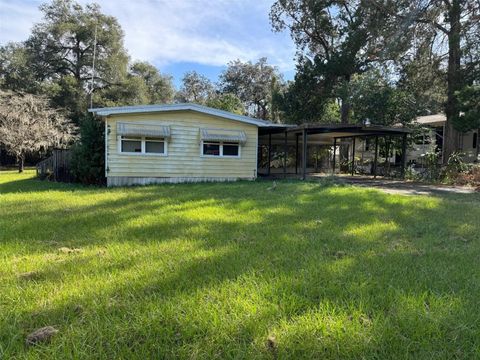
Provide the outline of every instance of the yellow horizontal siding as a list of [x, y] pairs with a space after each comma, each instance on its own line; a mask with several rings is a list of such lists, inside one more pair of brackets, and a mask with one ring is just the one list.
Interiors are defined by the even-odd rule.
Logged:
[[[251, 178], [256, 175], [257, 139], [258, 130], [256, 126], [209, 115], [187, 111], [179, 111], [181, 112], [134, 115], [117, 115], [107, 118], [107, 124], [110, 131], [108, 135], [107, 166], [109, 170], [106, 176], [166, 177], [188, 177]], [[168, 143], [168, 156], [140, 155], [128, 155], [119, 153], [118, 148], [116, 128], [117, 121], [124, 122], [139, 122], [170, 126], [171, 132], [171, 137]], [[200, 157], [200, 136], [198, 131], [202, 128], [215, 128], [245, 131], [248, 140], [241, 148], [241, 158], [216, 158]]]

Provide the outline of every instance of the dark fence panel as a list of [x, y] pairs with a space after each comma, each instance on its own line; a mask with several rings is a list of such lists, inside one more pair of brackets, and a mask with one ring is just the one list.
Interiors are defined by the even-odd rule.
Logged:
[[73, 177], [70, 171], [71, 157], [71, 151], [63, 149], [55, 149], [50, 157], [38, 163], [36, 167], [37, 171], [37, 176], [43, 179], [47, 179], [52, 181], [65, 182], [69, 182], [73, 181]]

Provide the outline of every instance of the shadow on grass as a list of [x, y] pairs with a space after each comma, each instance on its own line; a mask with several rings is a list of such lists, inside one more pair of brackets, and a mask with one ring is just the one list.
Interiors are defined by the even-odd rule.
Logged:
[[[267, 191], [269, 183], [168, 185], [72, 195], [71, 201], [50, 198], [50, 208], [43, 207], [41, 199], [32, 198], [29, 206], [13, 208], [0, 219], [7, 231], [0, 242], [5, 245], [27, 241], [29, 246], [21, 249], [22, 256], [50, 256], [41, 269], [41, 278], [31, 282], [19, 280], [20, 293], [32, 294], [38, 287], [72, 293], [49, 300], [47, 305], [8, 312], [2, 321], [14, 333], [53, 323], [63, 328], [57, 344], [76, 347], [78, 357], [181, 357], [224, 358], [243, 357], [318, 358], [403, 357], [410, 358], [475, 357], [480, 329], [476, 313], [480, 293], [478, 261], [479, 254], [480, 210], [475, 202], [460, 195], [432, 198], [397, 197], [355, 188], [323, 187], [313, 183], [280, 183], [276, 191]], [[58, 246], [85, 247], [85, 253], [70, 255], [54, 255]], [[2, 334], [0, 339], [22, 354], [21, 336], [13, 340]], [[59, 355], [59, 346], [32, 350], [44, 355]], [[275, 336], [275, 343], [269, 347], [266, 340], [269, 335]], [[89, 344], [85, 349], [78, 349], [79, 344]], [[71, 291], [72, 284], [82, 291]], [[22, 234], [21, 240], [11, 234]]]

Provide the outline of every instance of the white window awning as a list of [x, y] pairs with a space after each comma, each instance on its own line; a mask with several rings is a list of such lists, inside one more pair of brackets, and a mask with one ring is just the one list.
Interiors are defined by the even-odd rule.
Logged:
[[161, 125], [150, 124], [130, 123], [125, 123], [117, 122], [117, 134], [123, 136], [134, 136], [157, 137], [168, 138], [171, 136], [170, 127]]
[[247, 139], [246, 135], [244, 131], [235, 130], [219, 129], [204, 129], [200, 129], [201, 141], [208, 141], [231, 142], [237, 142], [241, 144], [246, 143]]

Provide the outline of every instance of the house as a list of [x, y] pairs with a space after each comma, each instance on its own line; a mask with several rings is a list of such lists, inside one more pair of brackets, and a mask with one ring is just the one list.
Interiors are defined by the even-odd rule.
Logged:
[[[312, 124], [293, 125], [277, 124], [195, 104], [171, 104], [101, 108], [88, 110], [104, 119], [106, 148], [105, 159], [107, 186], [161, 183], [212, 181], [252, 180], [260, 176], [300, 175], [305, 179], [307, 174], [334, 171], [340, 164], [337, 151], [342, 145], [353, 144], [367, 138], [378, 143], [379, 138], [399, 138], [405, 149], [408, 129], [392, 128], [373, 126], [336, 124], [332, 125]], [[405, 160], [402, 154], [397, 162], [401, 172], [404, 168]], [[376, 174], [377, 154], [372, 157], [372, 172]], [[405, 153], [400, 145], [397, 151]], [[356, 158], [354, 150], [350, 159]]]
[[103, 118], [105, 123], [105, 137], [106, 145], [105, 162], [107, 186], [172, 182], [227, 181], [242, 179], [251, 180], [257, 178], [257, 154], [259, 129], [280, 128], [285, 127], [265, 121], [193, 104], [171, 104], [165, 105], [130, 106], [90, 109], [89, 111]]
[[[421, 116], [416, 119], [416, 123], [424, 129], [414, 140], [413, 148], [408, 152], [408, 160], [421, 164], [422, 160], [422, 155], [428, 152], [436, 151], [443, 156], [444, 132], [446, 121], [446, 116], [443, 114], [434, 114], [436, 115]], [[459, 133], [459, 137], [458, 141], [459, 145], [459, 151], [464, 154], [465, 161], [470, 162], [478, 161], [480, 155], [478, 142], [480, 134], [480, 129], [475, 130], [464, 133]]]

